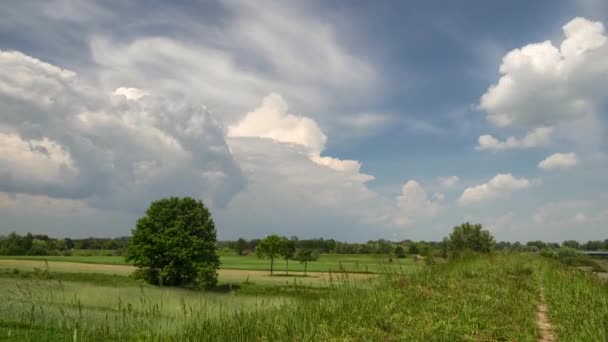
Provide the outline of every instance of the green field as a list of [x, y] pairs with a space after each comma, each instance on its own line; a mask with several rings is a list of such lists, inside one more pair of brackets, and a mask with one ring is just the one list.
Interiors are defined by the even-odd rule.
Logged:
[[[407, 271], [417, 266], [412, 258], [407, 258], [401, 259], [393, 258], [391, 263], [386, 256], [368, 255], [352, 255], [330, 254], [322, 254], [317, 261], [308, 263], [308, 271], [313, 272], [331, 272], [368, 273], [384, 273], [403, 270]], [[120, 265], [128, 265], [122, 256], [20, 256], [16, 257], [10, 256], [0, 256], [0, 259], [39, 260], [44, 260], [62, 262], [71, 262], [97, 264]], [[260, 259], [254, 256], [221, 256], [221, 269], [246, 270], [269, 270], [269, 261], [264, 259]], [[289, 271], [298, 272], [304, 272], [304, 265], [293, 260], [289, 262]], [[275, 262], [275, 269], [280, 272], [285, 270], [285, 261], [278, 258]]]
[[[540, 334], [536, 319], [540, 290], [544, 289], [554, 332], [561, 341], [608, 341], [608, 286], [596, 277], [534, 254], [498, 254], [480, 257], [475, 256], [430, 266], [422, 264], [403, 273], [397, 271], [376, 276], [360, 275], [329, 279], [312, 287], [298, 281], [298, 277], [269, 277], [267, 272], [240, 270], [220, 270], [221, 286], [215, 291], [207, 292], [176, 288], [161, 288], [142, 284], [126, 276], [97, 272], [102, 267], [125, 267], [129, 266], [81, 264], [90, 273], [74, 273], [53, 271], [53, 266], [68, 265], [73, 269], [75, 264], [57, 262], [36, 271], [27, 270], [31, 265], [17, 270], [0, 265], [1, 306], [0, 313], [0, 339], [48, 341], [62, 340], [93, 341], [124, 340], [276, 341], [536, 341]], [[230, 282], [222, 281], [222, 271], [239, 275]], [[0, 260], [6, 262], [45, 264], [41, 261]], [[247, 281], [241, 275], [255, 274]], [[262, 280], [279, 279], [275, 283]]]

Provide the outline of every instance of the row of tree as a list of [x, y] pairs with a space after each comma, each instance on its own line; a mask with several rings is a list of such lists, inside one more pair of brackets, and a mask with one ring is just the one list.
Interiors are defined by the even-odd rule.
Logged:
[[0, 255], [70, 255], [73, 249], [84, 250], [107, 250], [116, 251], [118, 255], [128, 244], [130, 237], [110, 238], [89, 238], [81, 239], [59, 238], [51, 238], [46, 235], [36, 235], [29, 233], [21, 235], [14, 232], [4, 236], [0, 236]]
[[273, 274], [274, 266], [274, 260], [279, 257], [283, 258], [286, 263], [286, 272], [288, 275], [289, 260], [295, 260], [304, 264], [304, 276], [307, 272], [307, 266], [309, 262], [318, 260], [319, 250], [317, 249], [306, 247], [296, 247], [296, 240], [278, 236], [279, 235], [269, 235], [258, 243], [254, 251], [259, 258], [266, 258], [270, 259], [270, 273]]
[[[92, 237], [80, 239], [62, 238], [52, 238], [46, 235], [37, 235], [29, 233], [22, 235], [11, 233], [5, 236], [0, 236], [0, 255], [70, 255], [73, 250], [84, 250], [97, 251], [101, 250], [114, 251], [114, 254], [121, 254], [128, 244], [131, 237], [105, 238], [96, 238]], [[319, 253], [348, 254], [375, 254], [392, 255], [398, 258], [403, 258], [409, 255], [428, 254], [430, 250], [442, 255], [445, 250], [445, 241], [414, 241], [410, 240], [392, 241], [383, 239], [366, 241], [366, 243], [354, 243], [342, 242], [331, 239], [298, 239], [295, 235], [289, 239], [296, 250], [313, 250]], [[508, 250], [512, 251], [535, 252], [547, 248], [567, 247], [580, 250], [608, 250], [608, 239], [604, 240], [592, 240], [582, 243], [575, 240], [568, 240], [561, 243], [551, 242], [546, 242], [538, 240], [524, 243], [518, 242], [496, 242], [494, 249], [500, 251]], [[217, 247], [219, 251], [233, 251], [238, 255], [246, 255], [255, 254], [256, 248], [263, 239], [254, 239], [248, 240], [241, 238], [235, 241], [217, 241]]]
[[[408, 255], [423, 255], [433, 251], [439, 254], [445, 254], [446, 248], [446, 241], [414, 241], [410, 240], [390, 241], [382, 239], [369, 241], [365, 243], [357, 243], [339, 242], [332, 239], [328, 240], [321, 239], [301, 240], [294, 236], [289, 239], [296, 249], [313, 249], [322, 253], [345, 254], [375, 254], [392, 255], [398, 258], [403, 258]], [[594, 240], [583, 243], [573, 240], [568, 240], [561, 243], [537, 241], [530, 241], [525, 243], [517, 242], [507, 242], [503, 241], [495, 243], [493, 248], [498, 251], [509, 251], [532, 252], [540, 251], [544, 248], [552, 248], [567, 247], [582, 250], [608, 250], [608, 239], [604, 240]], [[238, 255], [247, 255], [254, 254], [258, 245], [263, 240], [259, 239], [248, 240], [241, 238], [235, 241], [218, 241], [218, 247], [220, 251], [232, 251]]]

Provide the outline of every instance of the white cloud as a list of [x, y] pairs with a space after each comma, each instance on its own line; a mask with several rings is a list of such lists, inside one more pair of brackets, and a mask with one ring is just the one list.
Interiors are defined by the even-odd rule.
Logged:
[[454, 186], [460, 179], [458, 176], [447, 176], [443, 177], [438, 177], [437, 179], [440, 184], [444, 187], [446, 188], [450, 188]]
[[[350, 51], [342, 44], [343, 40], [329, 23], [297, 3], [275, 3], [252, 1], [223, 1], [218, 4], [226, 14], [220, 22], [202, 23], [198, 17], [182, 16], [173, 19], [180, 20], [179, 29], [189, 31], [196, 39], [179, 39], [151, 35], [125, 40], [98, 36], [91, 40], [91, 56], [101, 67], [100, 74], [102, 82], [110, 90], [126, 85], [164, 94], [172, 98], [186, 98], [190, 102], [203, 101], [224, 125], [232, 124], [258, 103], [259, 99], [273, 92], [279, 91], [298, 112], [312, 113], [317, 121], [330, 112], [332, 117], [324, 119], [330, 123], [341, 121], [337, 117], [348, 116], [354, 111], [359, 111], [362, 103], [374, 98], [374, 93], [381, 89], [377, 72], [361, 55]], [[352, 132], [345, 130], [336, 133], [348, 135]], [[339, 98], [348, 101], [335, 101]], [[180, 37], [189, 37], [181, 33]]]
[[518, 149], [530, 148], [535, 147], [548, 145], [550, 141], [553, 128], [551, 127], [539, 127], [527, 133], [525, 137], [518, 139], [512, 136], [503, 141], [501, 141], [491, 135], [481, 135], [478, 140], [477, 150], [490, 150], [497, 151], [501, 150]]
[[509, 173], [507, 174], [498, 174], [486, 183], [465, 189], [458, 201], [460, 205], [465, 206], [487, 201], [508, 196], [512, 192], [525, 189], [529, 187], [531, 183], [527, 178], [515, 178]]
[[441, 193], [437, 193], [433, 195], [432, 199], [429, 199], [425, 190], [419, 183], [413, 180], [410, 180], [403, 185], [400, 195], [397, 198], [397, 212], [395, 220], [395, 223], [399, 225], [407, 225], [418, 219], [428, 217], [433, 217], [437, 215], [440, 209], [440, 203], [444, 200], [444, 195]]
[[544, 170], [548, 170], [563, 169], [572, 168], [578, 164], [578, 159], [575, 153], [556, 153], [539, 162], [538, 167]]
[[584, 212], [592, 209], [592, 205], [589, 201], [581, 200], [572, 200], [568, 201], [552, 202], [543, 205], [537, 208], [532, 217], [533, 222], [537, 224], [550, 225], [579, 224], [587, 222], [589, 219]]
[[255, 110], [250, 112], [241, 120], [228, 128], [228, 136], [233, 137], [254, 137], [269, 138], [280, 142], [297, 144], [307, 147], [310, 151], [318, 154], [324, 149], [327, 139], [326, 135], [322, 132], [317, 123], [313, 120], [309, 118], [288, 113], [288, 105], [279, 94], [272, 93], [264, 98], [260, 106]]
[[353, 175], [362, 181], [373, 180], [373, 176], [360, 173], [361, 162], [353, 160], [342, 160], [327, 156], [321, 156], [321, 152], [325, 149], [327, 137], [313, 119], [289, 113], [287, 102], [279, 95], [274, 93], [265, 97], [259, 107], [249, 113], [241, 120], [228, 128], [228, 137], [247, 137], [268, 138], [277, 142], [304, 146], [311, 160], [316, 163], [340, 172], [344, 172]]
[[0, 191], [43, 196], [62, 199], [84, 199], [89, 206], [141, 210], [150, 200], [169, 195], [193, 195], [217, 205], [225, 204], [242, 186], [242, 178], [224, 140], [223, 132], [204, 109], [175, 102], [156, 96], [143, 96], [144, 92], [137, 89], [118, 89], [119, 95], [107, 94], [78, 79], [76, 74], [17, 52], [0, 51], [0, 69], [10, 71], [0, 74], [0, 175]]
[[[603, 135], [601, 126], [598, 122], [598, 110], [604, 104], [608, 94], [608, 45], [603, 24], [582, 18], [575, 18], [563, 26], [564, 39], [558, 47], [550, 41], [530, 44], [511, 51], [503, 58], [500, 68], [501, 77], [496, 84], [491, 86], [480, 99], [480, 108], [486, 111], [488, 120], [495, 125], [501, 127], [513, 126], [530, 127], [553, 126], [561, 137], [583, 143], [597, 145]], [[486, 138], [487, 142], [493, 146], [496, 142]], [[497, 144], [506, 148], [511, 144], [507, 141], [503, 145]]]

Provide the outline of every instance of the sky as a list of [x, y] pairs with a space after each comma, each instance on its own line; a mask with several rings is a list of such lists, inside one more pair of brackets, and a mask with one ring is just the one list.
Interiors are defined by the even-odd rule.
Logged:
[[273, 233], [304, 238], [321, 237], [349, 241], [376, 239], [440, 240], [462, 222], [482, 223], [500, 241], [545, 241], [608, 239], [608, 30], [608, 3], [601, 0], [553, 1], [329, 1], [88, 1], [52, 0], [15, 2], [0, 8], [0, 234], [33, 232], [60, 237], [114, 237], [128, 235], [151, 201], [168, 196], [191, 196], [202, 200], [212, 213], [220, 239], [257, 238]]

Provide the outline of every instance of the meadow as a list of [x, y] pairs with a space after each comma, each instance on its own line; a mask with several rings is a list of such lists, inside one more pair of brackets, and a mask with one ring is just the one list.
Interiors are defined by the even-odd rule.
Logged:
[[[308, 264], [307, 270], [311, 272], [337, 272], [360, 273], [387, 273], [415, 268], [416, 264], [412, 258], [389, 258], [385, 255], [341, 254], [321, 254], [318, 260]], [[56, 262], [65, 262], [112, 265], [128, 265], [123, 256], [113, 255], [73, 255], [69, 256], [0, 256], [0, 260], [16, 259], [21, 260], [44, 260]], [[269, 260], [252, 256], [220, 255], [221, 269], [242, 270], [269, 270]], [[295, 272], [304, 272], [304, 265], [296, 261], [290, 260], [288, 271]], [[280, 272], [286, 271], [286, 262], [278, 257], [275, 261], [275, 271]]]
[[[483, 341], [536, 341], [541, 334], [536, 318], [542, 288], [554, 333], [562, 341], [608, 341], [608, 286], [592, 275], [535, 254], [513, 253], [499, 253], [486, 256], [470, 256], [431, 265], [410, 261], [414, 267], [395, 269], [391, 272], [375, 275], [336, 273], [311, 287], [299, 281], [304, 277], [293, 277], [286, 281], [284, 276], [269, 277], [267, 272], [255, 273], [256, 277], [227, 283], [220, 273], [220, 286], [215, 290], [206, 292], [181, 288], [161, 288], [143, 284], [126, 276], [97, 272], [92, 267], [87, 273], [65, 272], [52, 269], [61, 262], [52, 263], [49, 267], [10, 268], [0, 265], [0, 285], [4, 290], [0, 299], [0, 339], [53, 341], [58, 340], [87, 341], [132, 340], [227, 341]], [[264, 282], [263, 279], [280, 279], [276, 282]], [[249, 272], [244, 270], [223, 270], [231, 272]], [[36, 262], [19, 260], [13, 262]]]

